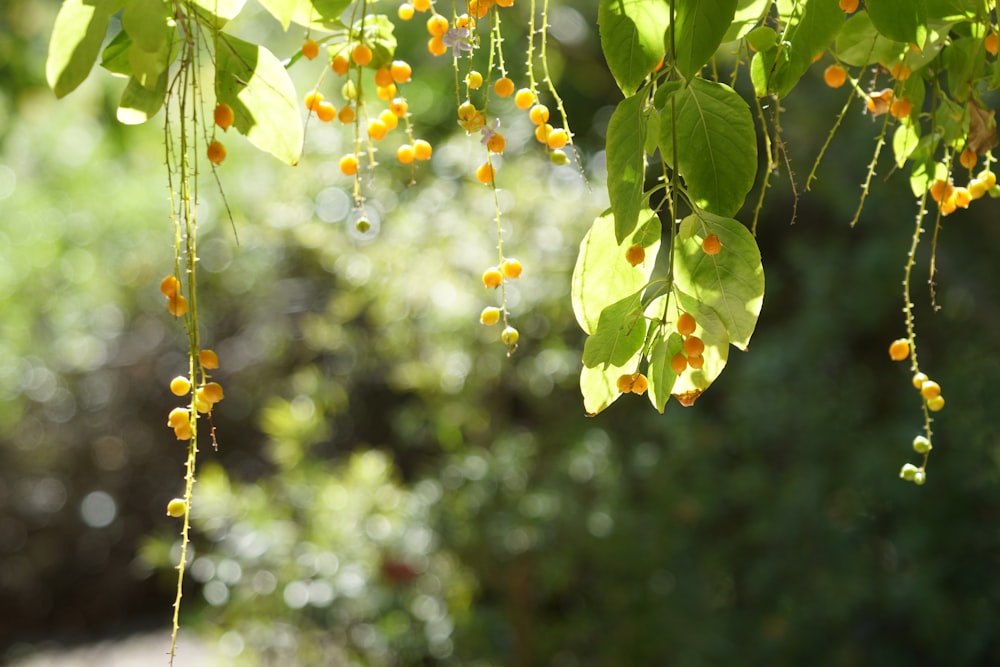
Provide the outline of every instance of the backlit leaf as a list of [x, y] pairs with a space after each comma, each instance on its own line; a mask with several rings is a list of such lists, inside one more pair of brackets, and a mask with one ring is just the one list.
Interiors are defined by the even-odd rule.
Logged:
[[47, 82], [57, 97], [61, 98], [76, 88], [85, 80], [92, 68], [100, 51], [112, 14], [121, 8], [123, 0], [65, 0], [57, 15], [50, 39], [46, 68]]
[[600, 0], [598, 18], [602, 49], [611, 72], [619, 86], [626, 96], [633, 95], [645, 78], [665, 54], [664, 41], [665, 32], [669, 22], [669, 4], [661, 0]]
[[606, 146], [608, 182], [607, 187], [615, 223], [615, 237], [620, 242], [635, 229], [643, 203], [645, 160], [644, 147], [647, 122], [644, 117], [645, 95], [635, 95], [619, 102], [608, 124]]
[[676, 40], [674, 52], [677, 68], [685, 78], [690, 78], [697, 74], [717, 50], [730, 26], [737, 8], [737, 0], [689, 0], [676, 3], [675, 28], [667, 33], [668, 37], [672, 34]]

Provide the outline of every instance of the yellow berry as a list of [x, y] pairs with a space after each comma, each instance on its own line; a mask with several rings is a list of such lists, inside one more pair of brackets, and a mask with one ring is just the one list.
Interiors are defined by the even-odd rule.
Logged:
[[219, 383], [213, 382], [209, 382], [198, 388], [198, 398], [212, 404], [218, 403], [223, 400], [224, 396], [223, 388]]
[[422, 161], [429, 160], [432, 154], [432, 147], [430, 143], [422, 139], [418, 139], [413, 143], [415, 159]]
[[503, 274], [499, 268], [495, 267], [491, 267], [482, 274], [482, 282], [487, 288], [494, 289], [498, 287], [503, 281]]
[[190, 413], [188, 409], [179, 407], [171, 410], [171, 411], [168, 415], [167, 426], [171, 428], [176, 428], [181, 425], [190, 423]]
[[522, 274], [522, 265], [519, 260], [512, 258], [505, 258], [501, 264], [501, 270], [505, 278], [510, 279], [516, 279]]
[[618, 377], [616, 384], [618, 391], [621, 393], [631, 393], [633, 382], [633, 376], [630, 374], [624, 374]]
[[431, 0], [413, 0], [412, 4], [417, 11], [424, 12], [428, 11], [431, 7]]
[[415, 160], [415, 152], [413, 146], [406, 144], [402, 144], [397, 150], [397, 160], [402, 164], [409, 165]]
[[209, 161], [216, 165], [220, 164], [225, 160], [227, 153], [224, 145], [219, 140], [212, 140], [208, 146], [206, 154]]
[[540, 104], [532, 106], [529, 112], [529, 119], [536, 125], [543, 125], [549, 120], [549, 111], [546, 105]]
[[358, 169], [358, 160], [356, 156], [352, 155], [344, 155], [339, 162], [339, 167], [342, 173], [345, 175], [351, 176], [356, 174]]
[[494, 153], [503, 153], [505, 146], [505, 137], [499, 133], [493, 133], [487, 141], [487, 146], [488, 150]]
[[384, 138], [388, 132], [388, 128], [384, 122], [377, 118], [376, 118], [369, 121], [367, 130], [369, 137], [376, 141]]
[[547, 145], [549, 136], [554, 129], [552, 125], [547, 123], [545, 123], [537, 126], [534, 135], [538, 142]]
[[889, 355], [892, 360], [897, 361], [903, 361], [909, 356], [910, 350], [910, 345], [908, 340], [903, 338], [893, 340], [889, 347]]
[[937, 412], [944, 408], [945, 400], [943, 396], [938, 395], [927, 400], [927, 406], [930, 411]]
[[398, 118], [403, 118], [408, 113], [408, 103], [405, 98], [397, 97], [392, 100], [389, 105], [389, 110]]
[[483, 78], [482, 74], [477, 71], [473, 70], [466, 76], [466, 83], [470, 89], [474, 90], [478, 90], [482, 86], [483, 82]]
[[183, 441], [191, 440], [193, 436], [193, 431], [190, 422], [185, 422], [173, 428], [176, 439]]
[[396, 60], [391, 63], [390, 68], [390, 73], [392, 80], [398, 84], [401, 84], [410, 81], [412, 74], [412, 68], [407, 62], [400, 60]]
[[384, 101], [390, 101], [396, 96], [397, 88], [394, 83], [391, 83], [387, 86], [380, 86], [376, 87], [376, 94], [378, 98]]
[[398, 124], [398, 117], [389, 109], [385, 109], [379, 114], [378, 118], [386, 127], [388, 131], [390, 131], [396, 128]]
[[971, 202], [972, 198], [970, 190], [965, 187], [956, 187], [952, 195], [952, 198], [955, 204], [959, 208], [968, 208]]
[[311, 111], [316, 111], [320, 102], [324, 101], [325, 97], [323, 94], [315, 90], [313, 90], [305, 96], [304, 101], [306, 108]]
[[482, 324], [489, 326], [495, 325], [499, 322], [501, 315], [501, 310], [496, 307], [485, 307], [481, 313], [480, 320]]
[[184, 376], [177, 376], [170, 381], [170, 389], [173, 394], [177, 396], [183, 396], [189, 393], [191, 388], [191, 384], [188, 378]]
[[435, 56], [444, 56], [447, 52], [447, 48], [441, 36], [434, 36], [429, 39], [427, 48], [430, 53]]
[[234, 112], [231, 106], [224, 102], [218, 104], [215, 109], [213, 114], [215, 124], [224, 131], [231, 127], [234, 121]]
[[633, 376], [631, 388], [631, 392], [640, 395], [644, 394], [647, 390], [649, 385], [646, 376], [640, 373], [638, 373]]
[[397, 14], [400, 19], [404, 21], [408, 21], [413, 18], [414, 14], [414, 8], [413, 4], [407, 3], [402, 3], [398, 9]]
[[167, 511], [167, 515], [173, 518], [183, 517], [187, 510], [187, 503], [182, 498], [175, 498], [168, 502]]
[[500, 97], [505, 98], [514, 93], [514, 89], [515, 87], [513, 82], [510, 78], [504, 77], [497, 80], [494, 85], [494, 92]]
[[988, 191], [986, 184], [978, 179], [974, 179], [969, 182], [968, 189], [970, 197], [973, 200], [983, 197]]
[[986, 185], [987, 190], [990, 190], [995, 187], [997, 183], [997, 179], [996, 174], [990, 171], [983, 170], [979, 173], [976, 178], [981, 181]]
[[313, 39], [307, 39], [301, 48], [301, 52], [304, 57], [311, 60], [317, 57], [319, 52], [319, 45]]
[[923, 382], [920, 388], [920, 392], [923, 397], [928, 400], [938, 397], [941, 393], [941, 388], [939, 384], [931, 379]]
[[341, 123], [345, 124], [349, 124], [354, 122], [355, 118], [355, 113], [354, 108], [348, 105], [344, 105], [338, 114], [338, 119]]
[[516, 346], [519, 340], [519, 333], [516, 328], [509, 326], [502, 331], [501, 338], [502, 342], [510, 348]]
[[535, 102], [536, 100], [535, 94], [529, 89], [523, 88], [518, 90], [515, 96], [515, 106], [521, 109], [526, 110], [530, 108]]
[[948, 199], [953, 191], [953, 185], [948, 181], [938, 179], [930, 186], [929, 193], [934, 201], [939, 203]]
[[915, 388], [919, 390], [924, 382], [929, 379], [927, 375], [921, 372], [919, 372], [914, 375], [912, 379], [912, 383]]
[[433, 14], [427, 19], [426, 27], [429, 34], [433, 36], [442, 36], [446, 34], [449, 28], [449, 20], [440, 14]]
[[476, 171], [476, 177], [479, 182], [485, 184], [489, 184], [493, 182], [495, 177], [495, 168], [488, 162], [479, 165]]
[[324, 100], [317, 105], [315, 111], [319, 120], [322, 122], [330, 122], [336, 118], [337, 110], [333, 104]]
[[550, 149], [562, 149], [568, 142], [568, 134], [564, 128], [556, 128], [550, 132], [547, 138], [547, 144]]

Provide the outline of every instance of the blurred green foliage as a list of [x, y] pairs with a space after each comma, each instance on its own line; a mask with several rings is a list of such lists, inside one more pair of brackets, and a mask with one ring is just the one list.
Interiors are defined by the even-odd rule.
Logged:
[[[581, 235], [605, 205], [599, 147], [610, 80], [604, 70], [586, 77], [586, 57], [597, 59], [593, 17], [583, 14], [584, 35], [557, 56], [578, 61], [561, 80], [582, 137], [590, 187], [570, 169], [554, 169], [538, 154], [504, 158], [506, 247], [526, 268], [507, 296], [522, 336], [512, 359], [476, 319], [492, 298], [477, 277], [495, 258], [491, 200], [469, 177], [481, 147], [440, 117], [433, 172], [409, 189], [403, 174], [385, 170], [375, 184], [371, 233], [359, 236], [348, 220], [349, 198], [335, 164], [347, 139], [328, 127], [311, 127], [304, 163], [289, 170], [235, 141], [220, 175], [234, 213], [235, 235], [216, 195], [204, 194], [201, 292], [203, 336], [220, 355], [226, 399], [215, 412], [220, 451], [204, 448], [195, 499], [195, 546], [183, 623], [218, 647], [221, 664], [315, 664], [341, 657], [359, 664], [570, 665], [666, 664], [988, 665], [997, 653], [998, 462], [999, 311], [995, 302], [996, 202], [983, 202], [950, 218], [940, 234], [937, 313], [925, 293], [915, 293], [921, 358], [949, 395], [935, 423], [937, 449], [922, 489], [895, 479], [919, 424], [919, 404], [906, 369], [887, 360], [886, 346], [902, 332], [900, 277], [916, 208], [902, 178], [881, 180], [857, 229], [846, 228], [871, 151], [871, 119], [850, 117], [812, 192], [803, 194], [793, 226], [788, 187], [776, 184], [759, 232], [768, 284], [761, 321], [748, 353], [735, 355], [721, 379], [691, 410], [672, 405], [662, 417], [636, 396], [595, 419], [584, 418], [577, 386], [582, 339], [569, 308], [569, 274]], [[184, 452], [163, 423], [174, 402], [166, 383], [185, 365], [183, 333], [164, 311], [157, 285], [173, 258], [158, 127], [121, 129], [111, 124], [116, 82], [92, 81], [69, 103], [55, 103], [40, 86], [37, 57], [2, 89], [7, 112], [0, 158], [0, 286], [4, 295], [0, 345], [0, 651], [15, 657], [27, 641], [129, 630], [140, 619], [168, 622], [177, 525], [163, 510], [180, 489]], [[804, 173], [840, 105], [840, 95], [819, 85], [787, 100], [782, 122], [794, 167]], [[20, 1], [2, 15], [24, 54], [52, 4]], [[426, 108], [451, 84], [425, 68]], [[529, 127], [510, 123], [507, 145], [531, 144]]]

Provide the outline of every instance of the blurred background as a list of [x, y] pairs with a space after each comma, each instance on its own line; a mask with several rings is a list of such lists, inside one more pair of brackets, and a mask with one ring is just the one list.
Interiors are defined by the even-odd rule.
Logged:
[[[435, 142], [434, 160], [408, 188], [407, 174], [387, 164], [372, 187], [373, 231], [360, 236], [350, 221], [349, 184], [336, 167], [348, 136], [341, 128], [310, 123], [304, 161], [290, 169], [227, 135], [228, 159], [218, 172], [235, 219], [231, 225], [212, 186], [203, 188], [200, 299], [204, 341], [219, 353], [226, 399], [214, 413], [220, 448], [202, 447], [194, 508], [194, 545], [182, 615], [182, 637], [198, 639], [210, 665], [681, 665], [989, 665], [1000, 650], [998, 439], [1000, 310], [994, 248], [1000, 245], [997, 202], [983, 199], [946, 220], [939, 239], [937, 311], [927, 291], [929, 242], [920, 250], [914, 292], [922, 367], [942, 384], [949, 405], [935, 419], [935, 447], [922, 489], [896, 478], [923, 420], [907, 366], [888, 361], [887, 343], [904, 334], [900, 282], [917, 210], [905, 179], [885, 155], [860, 224], [849, 229], [878, 125], [865, 116], [850, 115], [792, 221], [793, 196], [784, 173], [774, 178], [758, 233], [768, 280], [763, 315], [748, 354], [734, 354], [720, 380], [689, 410], [672, 402], [661, 416], [642, 398], [627, 396], [597, 418], [585, 418], [577, 385], [582, 338], [569, 306], [569, 280], [579, 241], [605, 205], [602, 134], [618, 94], [600, 59], [595, 3], [553, 2], [549, 63], [571, 114], [587, 182], [572, 167], [552, 167], [515, 113], [503, 117], [509, 150], [500, 173], [507, 253], [522, 260], [526, 272], [507, 292], [522, 344], [512, 358], [477, 315], [495, 300], [478, 278], [496, 257], [492, 197], [470, 177], [483, 148], [452, 121], [453, 73], [425, 54], [422, 20], [397, 26], [402, 56], [413, 63], [416, 80], [404, 90], [421, 133]], [[160, 123], [124, 128], [113, 120], [122, 83], [100, 70], [66, 100], [56, 101], [43, 81], [47, 39], [58, 4], [53, 0], [7, 0], [0, 9], [0, 661], [12, 665], [38, 653], [169, 628], [179, 523], [163, 515], [167, 500], [181, 493], [185, 451], [163, 422], [175, 403], [167, 382], [186, 367], [184, 330], [166, 313], [157, 285], [174, 258]], [[847, 93], [823, 87], [820, 64], [784, 106], [785, 140], [798, 181], [806, 175]], [[231, 28], [266, 39], [280, 56], [293, 53], [303, 41], [255, 10]], [[504, 22], [508, 66], [520, 76], [523, 9]], [[322, 64], [299, 62], [292, 71], [303, 90], [319, 77]], [[131, 664], [164, 665], [168, 641]]]

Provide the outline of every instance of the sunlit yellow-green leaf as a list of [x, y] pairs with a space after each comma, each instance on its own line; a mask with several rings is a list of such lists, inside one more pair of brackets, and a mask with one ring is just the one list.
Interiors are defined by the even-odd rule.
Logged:
[[123, 0], [65, 0], [57, 15], [50, 39], [46, 68], [47, 81], [57, 97], [64, 97], [86, 79], [99, 53], [112, 15], [121, 8]]

